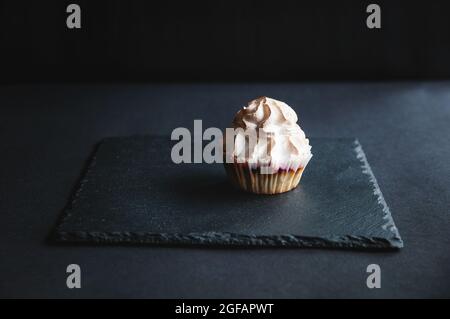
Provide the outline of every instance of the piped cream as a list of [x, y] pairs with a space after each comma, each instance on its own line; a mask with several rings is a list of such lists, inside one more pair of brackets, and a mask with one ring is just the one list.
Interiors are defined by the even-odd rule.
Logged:
[[[270, 166], [274, 171], [283, 170], [295, 170], [306, 167], [312, 156], [309, 140], [306, 136], [304, 132], [297, 123], [298, 119], [296, 112], [290, 106], [283, 102], [267, 97], [260, 97], [248, 103], [248, 106], [242, 108], [235, 116], [233, 122], [233, 127], [236, 131], [234, 141], [233, 155], [237, 162], [248, 162], [251, 168], [256, 168], [260, 166]], [[255, 137], [252, 141], [249, 136]]]

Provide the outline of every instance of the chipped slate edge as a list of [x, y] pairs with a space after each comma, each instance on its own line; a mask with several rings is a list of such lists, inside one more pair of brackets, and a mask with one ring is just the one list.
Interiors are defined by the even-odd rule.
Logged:
[[384, 214], [383, 219], [387, 222], [381, 227], [385, 230], [388, 230], [393, 233], [394, 239], [397, 243], [398, 248], [403, 248], [403, 242], [401, 238], [397, 228], [395, 225], [392, 215], [379, 186], [377, 181], [369, 164], [366, 157], [361, 145], [357, 139], [354, 142], [355, 147], [354, 149], [357, 157], [362, 163], [361, 167], [364, 174], [368, 175], [373, 187], [373, 193], [376, 197], [378, 202], [381, 206]]
[[392, 242], [385, 238], [369, 238], [362, 236], [342, 236], [320, 237], [309, 237], [293, 235], [269, 235], [265, 236], [234, 234], [235, 233], [219, 232], [191, 233], [187, 234], [169, 233], [125, 232], [88, 232], [79, 231], [75, 232], [58, 232], [55, 239], [59, 242], [89, 243], [106, 244], [147, 244], [170, 245], [187, 245], [231, 246], [240, 247], [244, 246], [265, 247], [288, 247], [357, 249], [367, 248], [374, 249], [395, 249], [400, 248], [397, 242]]
[[53, 232], [51, 236], [54, 240], [59, 241], [60, 234], [65, 232], [61, 230], [69, 218], [72, 214], [72, 211], [77, 204], [81, 195], [84, 190], [84, 185], [88, 182], [90, 174], [93, 169], [97, 163], [97, 155], [100, 149], [104, 144], [108, 140], [113, 138], [108, 137], [103, 139], [97, 144], [93, 154], [89, 160], [85, 170], [82, 174], [81, 178], [75, 192], [72, 195], [68, 203], [64, 209], [63, 214]]

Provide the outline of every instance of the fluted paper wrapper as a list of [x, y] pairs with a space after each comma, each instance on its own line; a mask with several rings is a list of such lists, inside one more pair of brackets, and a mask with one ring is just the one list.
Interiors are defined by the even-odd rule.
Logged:
[[299, 184], [304, 168], [305, 167], [301, 167], [296, 170], [278, 170], [277, 172], [270, 174], [262, 174], [259, 169], [252, 169], [248, 163], [224, 163], [226, 172], [233, 184], [239, 188], [252, 193], [261, 194], [276, 194], [286, 192], [291, 190]]

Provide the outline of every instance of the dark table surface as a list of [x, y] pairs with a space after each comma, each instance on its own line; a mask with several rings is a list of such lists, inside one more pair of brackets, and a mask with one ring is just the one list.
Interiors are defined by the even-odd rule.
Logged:
[[[354, 297], [376, 298], [383, 297], [450, 297], [450, 82], [392, 83], [213, 84], [17, 85], [0, 87], [0, 297], [170, 297], [174, 298], [219, 297], [251, 298]], [[362, 145], [406, 246], [398, 252], [378, 252], [300, 249], [242, 249], [133, 246], [93, 246], [53, 245], [46, 239], [59, 217], [95, 144], [104, 137], [143, 134], [167, 135], [177, 126], [193, 127], [193, 119], [203, 119], [203, 127], [226, 127], [237, 110], [247, 101], [262, 94], [282, 100], [293, 106], [298, 113], [301, 126], [310, 137], [357, 137]], [[66, 266], [72, 263], [80, 264], [82, 273], [82, 288], [69, 290], [66, 286]], [[373, 263], [381, 266], [381, 289], [368, 289], [366, 285], [366, 266]]]

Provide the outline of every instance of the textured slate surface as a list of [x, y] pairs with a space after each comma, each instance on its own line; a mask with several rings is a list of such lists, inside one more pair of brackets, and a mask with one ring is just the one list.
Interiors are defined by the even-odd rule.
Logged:
[[299, 187], [290, 192], [273, 196], [252, 195], [232, 188], [226, 179], [223, 167], [219, 164], [173, 164], [170, 158], [171, 140], [167, 137], [142, 137], [106, 138], [100, 145], [73, 199], [64, 213], [63, 219], [56, 231], [56, 240], [66, 242], [122, 243], [189, 244], [248, 246], [281, 246], [347, 248], [401, 248], [403, 244], [383, 197], [360, 144], [355, 139], [311, 139], [314, 156], [306, 170]]

